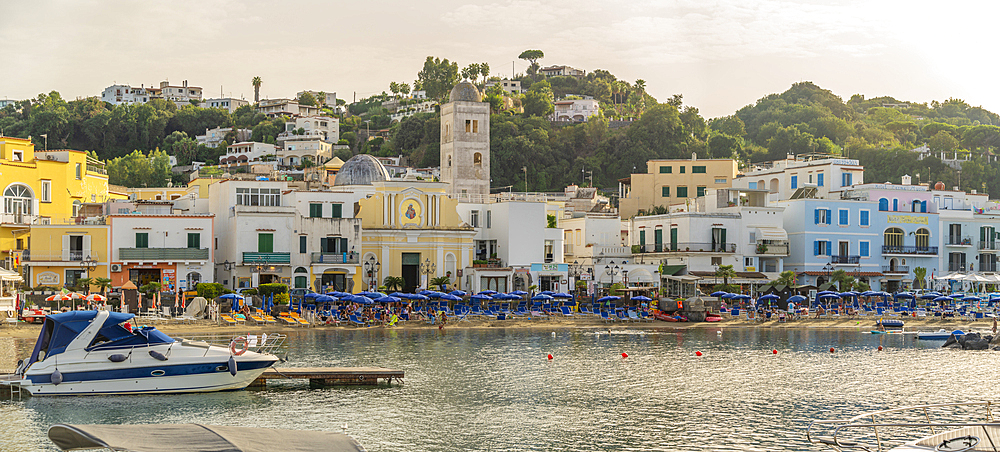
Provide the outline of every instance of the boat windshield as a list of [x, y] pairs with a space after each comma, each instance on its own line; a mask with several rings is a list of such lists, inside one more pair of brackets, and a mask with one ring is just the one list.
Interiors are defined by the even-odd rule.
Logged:
[[130, 331], [125, 327], [123, 323], [108, 325], [107, 323], [100, 330], [86, 350], [91, 351], [97, 350], [159, 344], [175, 342], [175, 340], [154, 327], [147, 327], [137, 328]]

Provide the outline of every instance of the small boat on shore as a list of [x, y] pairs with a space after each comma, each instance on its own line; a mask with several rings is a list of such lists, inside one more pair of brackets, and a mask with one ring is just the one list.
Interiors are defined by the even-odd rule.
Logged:
[[[198, 341], [176, 340], [152, 327], [133, 328], [130, 322], [135, 315], [104, 311], [73, 311], [47, 316], [29, 360], [20, 362], [15, 377], [2, 383], [7, 385], [16, 386], [34, 396], [59, 395], [179, 393], [223, 391], [244, 389], [266, 370], [278, 361], [277, 357], [259, 348], [255, 351], [248, 350], [256, 345], [257, 338], [240, 338], [231, 342], [229, 348]], [[280, 345], [283, 336], [260, 337], [260, 345], [270, 350]]]
[[[1000, 437], [1000, 425], [992, 420], [991, 408], [995, 402], [967, 402], [959, 403], [910, 406], [869, 412], [845, 419], [812, 421], [806, 431], [807, 440], [814, 444], [822, 444], [839, 451], [937, 452], [996, 451], [995, 445]], [[976, 408], [982, 409], [982, 420], [977, 422], [970, 411]]]
[[917, 332], [917, 339], [922, 340], [947, 340], [953, 333], [956, 337], [960, 336], [964, 336], [966, 334], [961, 330], [947, 331], [943, 329], [939, 329], [938, 331], [934, 332]]
[[896, 319], [881, 319], [875, 322], [875, 326], [878, 327], [880, 326], [887, 329], [902, 329], [904, 326], [904, 321]]

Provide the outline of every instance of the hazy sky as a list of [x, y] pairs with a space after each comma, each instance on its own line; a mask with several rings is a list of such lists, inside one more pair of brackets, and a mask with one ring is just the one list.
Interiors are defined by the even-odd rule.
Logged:
[[447, 58], [462, 65], [487, 61], [496, 76], [525, 71], [526, 63], [515, 58], [524, 49], [544, 50], [543, 65], [564, 64], [586, 70], [605, 69], [625, 80], [646, 79], [648, 92], [662, 101], [677, 92], [707, 117], [725, 116], [767, 94], [786, 90], [793, 82], [810, 80], [846, 99], [856, 93], [924, 102], [955, 97], [1000, 113], [1000, 91], [997, 87], [996, 2], [949, 1], [943, 2], [780, 0], [548, 0], [442, 0], [430, 1], [394, 0], [234, 1], [0, 0], [0, 98], [21, 99], [57, 89], [66, 99], [97, 95], [113, 82], [136, 85], [187, 80], [213, 98], [220, 93], [252, 99], [251, 77], [262, 77], [262, 97], [289, 97], [304, 89], [334, 91], [347, 101], [387, 90], [389, 81], [412, 83], [428, 55]]

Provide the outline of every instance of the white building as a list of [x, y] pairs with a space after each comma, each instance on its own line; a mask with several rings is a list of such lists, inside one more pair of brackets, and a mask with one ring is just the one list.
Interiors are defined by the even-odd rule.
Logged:
[[285, 130], [278, 135], [277, 139], [278, 147], [282, 146], [284, 141], [290, 139], [319, 140], [332, 144], [336, 144], [340, 140], [339, 131], [339, 119], [325, 116], [311, 116], [307, 117], [298, 117], [291, 121], [285, 122]]
[[242, 106], [249, 105], [249, 101], [242, 99], [228, 97], [226, 98], [216, 98], [206, 99], [199, 105], [204, 108], [217, 108], [226, 110], [230, 113], [232, 113], [238, 108]]
[[554, 102], [554, 111], [551, 118], [556, 121], [574, 121], [578, 122], [585, 121], [590, 117], [600, 113], [599, 102], [595, 99], [590, 98], [588, 99], [562, 100]]
[[864, 169], [856, 159], [824, 158], [809, 160], [803, 157], [775, 161], [756, 166], [733, 180], [733, 188], [768, 189], [771, 201], [791, 199], [798, 189], [815, 189], [815, 198], [840, 198], [839, 192], [851, 186], [864, 183]]
[[[126, 85], [115, 84], [108, 87], [102, 92], [101, 100], [114, 105], [127, 104], [125, 105], [138, 104], [144, 104], [150, 100], [151, 96], [145, 87], [139, 87], [137, 88]], [[6, 105], [0, 105], [1, 108]]]
[[284, 166], [299, 166], [307, 159], [314, 164], [323, 164], [332, 157], [332, 146], [330, 143], [316, 139], [302, 139], [300, 140], [286, 140], [283, 147], [277, 149], [277, 157], [280, 164]]
[[187, 80], [184, 80], [180, 86], [170, 85], [168, 81], [164, 81], [160, 83], [159, 94], [163, 99], [174, 102], [178, 107], [182, 107], [186, 105], [191, 105], [192, 101], [201, 102], [202, 98], [202, 88], [193, 86], [189, 86]]
[[15, 100], [5, 99], [0, 99], [0, 109], [2, 109], [8, 106], [9, 105], [14, 105], [19, 101]]
[[257, 112], [273, 117], [285, 115], [292, 116], [315, 116], [320, 114], [321, 110], [318, 106], [300, 105], [298, 101], [294, 99], [261, 99], [257, 105]]
[[[197, 135], [196, 140], [198, 143], [209, 147], [216, 147], [224, 141], [227, 134], [233, 131], [232, 127], [219, 127], [211, 129], [206, 129], [205, 135]], [[237, 129], [236, 133], [235, 142], [244, 142], [248, 141], [252, 135], [252, 129]]]
[[112, 280], [120, 286], [126, 278], [139, 286], [152, 282], [161, 282], [165, 291], [192, 289], [198, 282], [214, 282], [213, 262], [215, 257], [213, 248], [214, 224], [215, 217], [211, 214], [173, 215], [134, 214], [113, 214], [107, 216], [110, 233], [111, 263]]
[[248, 163], [261, 162], [265, 155], [277, 155], [277, 149], [275, 145], [265, 143], [253, 142], [240, 142], [231, 144], [227, 148], [227, 153], [219, 158], [219, 165], [244, 165]]
[[585, 75], [586, 71], [563, 65], [554, 65], [552, 66], [542, 68], [538, 71], [547, 77], [560, 76], [568, 76], [581, 77]]
[[501, 79], [503, 80], [488, 80], [485, 84], [485, 88], [489, 89], [488, 88], [494, 85], [500, 85], [504, 91], [510, 94], [520, 94], [523, 92], [521, 88], [521, 82], [518, 80]]
[[291, 288], [310, 288], [321, 293], [334, 290], [352, 292], [354, 277], [360, 270], [359, 264], [362, 242], [361, 218], [354, 218], [354, 205], [363, 195], [350, 192], [316, 191], [293, 191], [285, 195], [288, 203], [296, 208], [293, 233], [296, 241], [291, 254]]
[[333, 106], [337, 106], [336, 99], [336, 92], [322, 92], [318, 91], [306, 90], [307, 91], [298, 92], [295, 98], [300, 98], [304, 94], [308, 93], [314, 97], [318, 103], [322, 105]]
[[564, 231], [564, 260], [579, 273], [578, 278], [587, 282], [589, 292], [593, 293], [597, 287], [608, 287], [615, 283], [632, 288], [659, 287], [659, 280], [657, 274], [659, 262], [655, 259], [643, 259], [632, 253], [632, 249], [628, 245], [628, 222], [623, 222], [617, 215], [609, 214], [588, 213], [582, 216], [559, 220], [559, 225]]

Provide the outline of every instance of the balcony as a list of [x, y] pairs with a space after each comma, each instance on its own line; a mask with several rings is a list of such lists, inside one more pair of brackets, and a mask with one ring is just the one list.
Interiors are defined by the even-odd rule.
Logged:
[[34, 224], [40, 224], [41, 216], [36, 215], [5, 213], [0, 213], [0, 223], [7, 224], [21, 224], [25, 225]]
[[666, 253], [683, 252], [732, 253], [736, 253], [736, 243], [687, 242], [680, 242], [676, 243], [637, 245], [639, 253]]
[[290, 252], [243, 252], [243, 263], [246, 264], [262, 263], [271, 264], [290, 264]]
[[844, 265], [858, 265], [860, 262], [860, 256], [844, 255], [831, 255], [831, 264]]
[[789, 254], [789, 244], [787, 241], [767, 240], [759, 240], [751, 244], [756, 247], [756, 254], [761, 255], [779, 255], [783, 256]]
[[978, 242], [978, 249], [981, 251], [998, 251], [1000, 248], [1000, 242], [996, 241], [982, 241], [982, 240]]
[[948, 272], [965, 272], [967, 267], [963, 264], [951, 262], [949, 262]]
[[886, 245], [882, 247], [882, 255], [938, 255], [938, 246], [898, 246]]
[[909, 274], [909, 266], [901, 266], [897, 265], [895, 266], [882, 266], [882, 273], [887, 274]]
[[[311, 253], [311, 262], [315, 264], [352, 264], [357, 265], [359, 262], [359, 255], [355, 253], [341, 253], [319, 252]], [[244, 259], [246, 262], [246, 253], [244, 253]]]
[[119, 260], [124, 261], [177, 261], [200, 260], [208, 260], [210, 254], [209, 249], [205, 248], [119, 248]]
[[972, 238], [969, 236], [963, 236], [949, 235], [947, 242], [947, 246], [972, 246], [973, 244]]
[[22, 256], [23, 260], [31, 262], [66, 262], [81, 261], [89, 255], [93, 260], [100, 260], [96, 253], [77, 250], [71, 250], [65, 253], [61, 252], [51, 253], [33, 252], [30, 250], [24, 250]]

